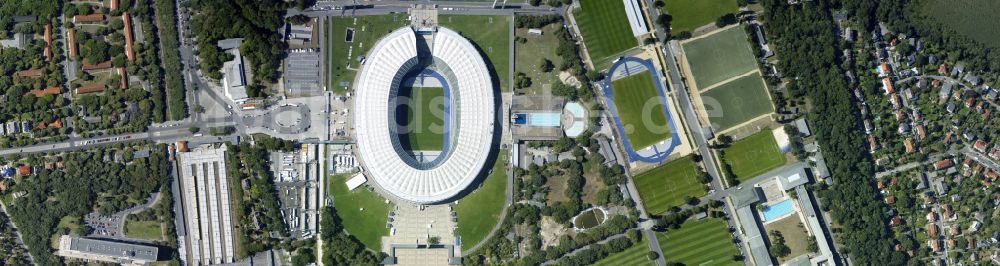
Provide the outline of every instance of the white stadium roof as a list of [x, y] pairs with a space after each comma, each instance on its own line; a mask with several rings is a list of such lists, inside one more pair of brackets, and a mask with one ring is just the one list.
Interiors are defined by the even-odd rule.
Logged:
[[421, 204], [438, 203], [453, 198], [469, 186], [479, 175], [492, 149], [494, 112], [494, 97], [491, 78], [484, 60], [470, 42], [454, 31], [440, 27], [429, 45], [435, 59], [449, 67], [455, 79], [449, 82], [453, 102], [451, 109], [450, 145], [443, 161], [431, 167], [416, 167], [401, 154], [395, 145], [390, 127], [396, 125], [389, 114], [396, 108], [390, 109], [403, 73], [410, 71], [416, 64], [418, 53], [416, 33], [410, 27], [404, 27], [387, 35], [373, 46], [357, 79], [355, 90], [357, 94], [355, 104], [360, 109], [355, 114], [357, 143], [361, 159], [369, 175], [380, 187], [401, 199]]

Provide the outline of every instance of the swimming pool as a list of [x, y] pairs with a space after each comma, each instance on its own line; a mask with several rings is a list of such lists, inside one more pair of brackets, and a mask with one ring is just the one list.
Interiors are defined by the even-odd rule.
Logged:
[[561, 114], [557, 113], [528, 113], [527, 116], [528, 116], [527, 123], [532, 126], [560, 126]]
[[764, 221], [769, 221], [786, 215], [793, 211], [793, 204], [791, 199], [787, 199], [770, 206], [765, 206], [762, 211]]

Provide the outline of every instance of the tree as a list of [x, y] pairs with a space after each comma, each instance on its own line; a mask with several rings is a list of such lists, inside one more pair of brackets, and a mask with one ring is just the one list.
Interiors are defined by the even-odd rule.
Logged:
[[288, 22], [294, 25], [300, 25], [308, 23], [311, 19], [311, 18], [305, 15], [301, 14], [296, 14], [298, 15], [291, 16], [286, 19]]
[[554, 68], [553, 62], [546, 58], [543, 58], [540, 64], [540, 68], [542, 72], [547, 72], [545, 73], [551, 72]]
[[657, 259], [658, 257], [659, 259], [659, 254], [657, 252], [653, 251], [649, 251], [647, 254], [647, 258], [652, 261]]
[[440, 243], [440, 237], [436, 236], [433, 236], [428, 238], [428, 244], [432, 245], [436, 245]]
[[715, 23], [716, 27], [722, 28], [723, 27], [734, 24], [738, 21], [737, 20], [736, 16], [732, 13], [728, 13], [728, 14], [723, 15], [718, 18]]
[[514, 81], [516, 90], [517, 89], [521, 89], [525, 88], [530, 87], [532, 83], [531, 78], [526, 75], [525, 73], [519, 72], [515, 75]]
[[537, 6], [541, 5], [541, 0], [529, 0], [529, 5], [538, 7]]
[[665, 2], [662, 0], [657, 0], [653, 2], [653, 6], [658, 9], [663, 8], [665, 6]]
[[198, 133], [200, 130], [200, 128], [198, 127], [189, 127], [189, 132], [193, 134]]
[[770, 252], [772, 256], [782, 258], [789, 255], [791, 251], [789, 247], [785, 244], [785, 240], [781, 232], [776, 230], [771, 230], [772, 240], [772, 244], [770, 248]]

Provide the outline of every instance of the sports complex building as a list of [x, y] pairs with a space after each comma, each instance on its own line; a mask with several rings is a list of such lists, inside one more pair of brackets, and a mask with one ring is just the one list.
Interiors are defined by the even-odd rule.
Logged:
[[[388, 34], [375, 44], [369, 52], [365, 63], [356, 78], [355, 121], [356, 139], [361, 161], [366, 174], [383, 190], [400, 199], [417, 204], [441, 203], [456, 197], [474, 182], [481, 173], [493, 149], [495, 122], [495, 101], [493, 83], [489, 70], [479, 52], [467, 39], [456, 32], [442, 27], [403, 27]], [[443, 89], [443, 99], [440, 130], [444, 140], [439, 152], [427, 157], [407, 148], [406, 134], [413, 129], [406, 126], [407, 115], [398, 110], [408, 104], [407, 97], [401, 96], [401, 90], [412, 89], [414, 76], [424, 79], [434, 79]]]

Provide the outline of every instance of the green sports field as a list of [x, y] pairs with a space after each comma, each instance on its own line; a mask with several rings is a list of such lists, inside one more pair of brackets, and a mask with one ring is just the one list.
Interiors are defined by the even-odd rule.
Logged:
[[758, 71], [754, 73], [722, 84], [707, 91], [703, 91], [700, 95], [706, 106], [711, 106], [711, 103], [717, 102], [721, 108], [721, 116], [715, 115], [709, 117], [709, 119], [717, 131], [721, 131], [748, 121], [754, 118], [773, 112], [774, 108], [763, 80]]
[[647, 256], [649, 249], [645, 235], [639, 243], [635, 243], [629, 248], [620, 252], [611, 254], [605, 258], [594, 263], [593, 266], [650, 266], [655, 265], [655, 261], [649, 260]]
[[612, 81], [612, 98], [626, 135], [634, 150], [639, 150], [669, 138], [672, 134], [660, 99], [661, 95], [657, 90], [651, 73], [647, 71]]
[[508, 76], [511, 70], [509, 64], [510, 60], [510, 22], [513, 18], [509, 16], [482, 16], [460, 15], [440, 15], [438, 18], [439, 25], [449, 28], [457, 32], [470, 39], [486, 56], [488, 60], [487, 64], [491, 65], [496, 75], [494, 78], [499, 82], [499, 90], [504, 91], [509, 91]]
[[458, 218], [458, 227], [455, 231], [455, 235], [461, 237], [461, 249], [468, 249], [486, 238], [490, 231], [497, 223], [505, 202], [507, 178], [505, 167], [508, 150], [500, 150], [490, 173], [475, 190], [460, 199], [458, 204], [453, 206]]
[[671, 27], [672, 32], [692, 31], [701, 26], [708, 24], [713, 24], [720, 16], [730, 13], [734, 13], [738, 11], [737, 0], [665, 0], [665, 11], [672, 16]]
[[161, 224], [158, 220], [148, 221], [141, 221], [125, 220], [125, 226], [126, 236], [134, 238], [142, 239], [147, 240], [162, 240], [162, 236], [163, 236]]
[[334, 198], [334, 207], [343, 224], [345, 230], [356, 238], [368, 248], [377, 251], [381, 250], [381, 237], [388, 235], [389, 231], [386, 227], [388, 214], [391, 208], [390, 204], [385, 203], [385, 199], [373, 192], [369, 192], [365, 186], [358, 187], [352, 191], [348, 190], [345, 182], [353, 176], [344, 174], [329, 176], [329, 190]]
[[611, 61], [611, 57], [639, 45], [637, 40], [633, 35], [625, 10], [623, 1], [605, 0], [585, 0], [580, 2], [581, 9], [575, 13], [575, 19], [591, 59], [595, 67]]
[[701, 90], [722, 81], [748, 72], [757, 68], [756, 60], [743, 26], [736, 26], [683, 44], [683, 48], [698, 89]]
[[657, 233], [657, 238], [665, 260], [669, 263], [675, 262], [687, 265], [713, 266], [718, 265], [742, 265], [742, 261], [733, 261], [732, 256], [740, 253], [732, 241], [732, 237], [728, 231], [728, 226], [724, 220], [709, 218], [700, 221], [690, 220], [684, 223], [681, 228], [663, 233]]
[[410, 104], [406, 113], [407, 121], [405, 125], [410, 131], [406, 134], [408, 143], [403, 146], [414, 151], [438, 151], [443, 149], [444, 141], [444, 89], [439, 87], [425, 87], [421, 88], [404, 88], [400, 90], [408, 94], [400, 96], [410, 98]]
[[[350, 89], [339, 86], [342, 82], [353, 83], [356, 72], [360, 65], [356, 59], [360, 56], [366, 54], [370, 48], [383, 36], [398, 28], [408, 25], [407, 16], [402, 14], [394, 14], [392, 15], [382, 15], [347, 17], [330, 16], [326, 18], [326, 45], [324, 53], [327, 58], [327, 85], [329, 89], [336, 91], [345, 91]], [[354, 29], [354, 35], [351, 42], [347, 42], [348, 29]]]
[[744, 181], [786, 164], [787, 158], [780, 151], [776, 141], [770, 130], [765, 130], [735, 142], [728, 147], [724, 149], [723, 162], [731, 166], [734, 174], [738, 180]]
[[685, 197], [689, 196], [696, 197], [704, 196], [706, 192], [698, 179], [697, 167], [691, 157], [687, 156], [667, 163], [637, 175], [633, 178], [645, 208], [650, 213], [655, 214], [665, 212], [670, 206], [679, 206], [684, 204]]

